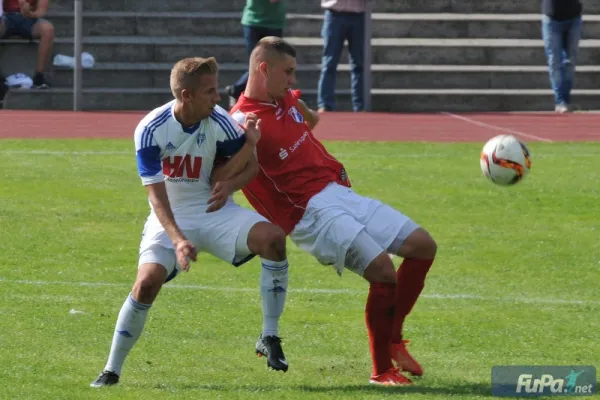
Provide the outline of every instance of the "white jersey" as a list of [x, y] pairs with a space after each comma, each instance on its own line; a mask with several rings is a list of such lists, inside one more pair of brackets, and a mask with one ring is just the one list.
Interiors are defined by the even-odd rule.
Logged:
[[[238, 123], [232, 119], [223, 108], [216, 106], [210, 116], [191, 127], [184, 129], [173, 115], [174, 100], [155, 109], [142, 119], [135, 131], [135, 142], [138, 171], [144, 186], [164, 181], [173, 213], [179, 226], [183, 229], [192, 224], [205, 212], [212, 191], [210, 178], [216, 157], [229, 157], [236, 153], [245, 143], [244, 131]], [[151, 212], [148, 222], [159, 224], [151, 204]], [[233, 202], [231, 195], [229, 201]]]

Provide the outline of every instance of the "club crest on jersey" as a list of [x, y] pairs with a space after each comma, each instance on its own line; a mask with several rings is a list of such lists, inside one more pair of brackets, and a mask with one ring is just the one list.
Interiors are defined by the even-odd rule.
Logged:
[[206, 138], [206, 134], [204, 133], [199, 133], [197, 137], [197, 143], [198, 147], [201, 147]]
[[291, 106], [288, 112], [288, 113], [297, 123], [301, 123], [304, 122], [304, 119], [302, 115], [297, 109], [295, 106]]

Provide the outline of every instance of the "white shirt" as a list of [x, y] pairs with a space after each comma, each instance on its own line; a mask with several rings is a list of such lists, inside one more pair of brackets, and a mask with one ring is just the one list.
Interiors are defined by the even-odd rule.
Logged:
[[[153, 110], [141, 120], [135, 131], [135, 142], [138, 171], [144, 186], [165, 181], [170, 204], [176, 219], [181, 228], [186, 229], [186, 221], [198, 218], [205, 210], [212, 191], [210, 179], [216, 157], [231, 157], [243, 146], [246, 137], [243, 130], [237, 122], [233, 120], [223, 108], [216, 106], [210, 116], [190, 128], [184, 129], [174, 116], [173, 112], [174, 100]], [[151, 205], [149, 221], [158, 222]], [[231, 196], [229, 201], [233, 201]]]

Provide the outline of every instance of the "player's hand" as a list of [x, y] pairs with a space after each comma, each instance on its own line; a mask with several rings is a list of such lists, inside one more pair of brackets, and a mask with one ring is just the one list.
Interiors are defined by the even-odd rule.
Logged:
[[228, 198], [233, 191], [231, 185], [228, 181], [219, 181], [213, 186], [212, 195], [208, 202], [209, 206], [206, 211], [208, 213], [213, 212], [218, 210], [224, 206]]
[[191, 242], [187, 240], [181, 240], [175, 244], [176, 256], [178, 262], [184, 271], [187, 272], [190, 267], [190, 261], [197, 261], [197, 250], [195, 246]]
[[261, 121], [256, 115], [252, 113], [247, 113], [244, 127], [246, 136], [246, 141], [251, 145], [255, 146], [261, 137], [260, 127]]

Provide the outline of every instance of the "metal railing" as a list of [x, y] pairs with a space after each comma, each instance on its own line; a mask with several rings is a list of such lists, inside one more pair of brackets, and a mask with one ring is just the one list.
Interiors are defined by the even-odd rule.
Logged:
[[82, 34], [83, 0], [74, 0], [74, 65], [73, 88], [73, 111], [81, 111], [82, 95], [82, 68], [81, 64], [82, 44]]
[[365, 19], [364, 26], [365, 31], [364, 42], [363, 80], [363, 91], [364, 111], [371, 111], [372, 109], [371, 93], [372, 83], [372, 74], [371, 70], [372, 62], [372, 48], [371, 44], [372, 32], [372, 2], [366, 1]]

